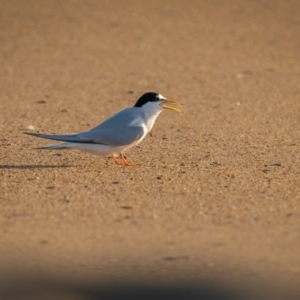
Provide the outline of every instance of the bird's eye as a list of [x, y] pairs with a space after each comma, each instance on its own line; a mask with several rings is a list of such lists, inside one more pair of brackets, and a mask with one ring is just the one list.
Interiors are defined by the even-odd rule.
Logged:
[[160, 99], [161, 98], [157, 97], [156, 96], [155, 101], [160, 101]]

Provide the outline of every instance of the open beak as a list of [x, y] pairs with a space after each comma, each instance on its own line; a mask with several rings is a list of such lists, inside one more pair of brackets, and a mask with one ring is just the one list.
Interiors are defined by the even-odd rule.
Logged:
[[162, 107], [166, 109], [172, 110], [173, 111], [181, 113], [180, 112], [182, 111], [172, 106], [167, 105], [164, 103], [170, 103], [172, 104], [183, 105], [178, 101], [170, 99], [165, 99], [163, 103], [164, 104], [161, 104]]

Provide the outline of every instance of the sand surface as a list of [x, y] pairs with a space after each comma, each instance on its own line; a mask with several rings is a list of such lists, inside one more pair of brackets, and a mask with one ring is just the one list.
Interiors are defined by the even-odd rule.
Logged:
[[[34, 280], [45, 278], [46, 282], [67, 282], [72, 286], [92, 283], [99, 288], [100, 298], [102, 289], [120, 282], [140, 283], [149, 287], [161, 284], [165, 286], [190, 285], [201, 291], [202, 287], [212, 286], [210, 293], [229, 287], [235, 291], [239, 285], [251, 290], [274, 292], [281, 299], [280, 293], [300, 294], [300, 35], [299, 0], [210, 1], [184, 0], [160, 1], [65, 1], [0, 0], [0, 163], [0, 297], [13, 292], [14, 283], [30, 281], [34, 290]], [[152, 131], [141, 144], [126, 153], [129, 161], [139, 163], [139, 167], [122, 167], [114, 165], [112, 159], [77, 151], [39, 151], [31, 148], [47, 145], [48, 141], [24, 135], [24, 131], [52, 133], [63, 133], [87, 130], [119, 110], [133, 105], [138, 97], [146, 91], [155, 91], [184, 103], [182, 115], [165, 110], [159, 117]], [[59, 290], [69, 299], [91, 299], [88, 293], [71, 293]], [[23, 291], [13, 294], [17, 299]], [[54, 300], [59, 298], [52, 289]]]

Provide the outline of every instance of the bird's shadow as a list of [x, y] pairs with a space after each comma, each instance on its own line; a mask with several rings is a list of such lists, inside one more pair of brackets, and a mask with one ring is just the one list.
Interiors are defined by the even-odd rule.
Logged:
[[164, 285], [158, 286], [147, 283], [143, 284], [134, 284], [118, 282], [114, 282], [106, 287], [102, 286], [98, 281], [90, 284], [83, 282], [59, 282], [55, 279], [46, 279], [46, 281], [41, 278], [31, 280], [14, 278], [14, 282], [21, 283], [15, 286], [11, 286], [8, 284], [0, 286], [0, 295], [1, 299], [21, 299], [24, 294], [28, 296], [32, 295], [39, 299], [45, 299], [45, 295], [50, 298], [57, 299], [62, 295], [68, 298], [95, 300], [105, 299], [108, 300], [124, 300], [122, 299], [138, 300], [142, 299], [149, 300], [166, 300], [170, 299], [175, 300], [236, 300], [241, 299], [242, 293], [217, 285], [208, 284], [186, 285], [179, 283], [175, 285]]
[[60, 168], [67, 168], [76, 167], [73, 165], [0, 165], [0, 169], [43, 169]]

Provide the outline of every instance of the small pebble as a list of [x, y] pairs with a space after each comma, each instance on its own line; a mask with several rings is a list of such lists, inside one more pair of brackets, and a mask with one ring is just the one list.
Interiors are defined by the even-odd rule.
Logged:
[[29, 125], [25, 128], [28, 130], [35, 130], [35, 127], [33, 125]]
[[124, 205], [125, 206], [121, 206], [122, 209], [133, 209], [133, 207]]

